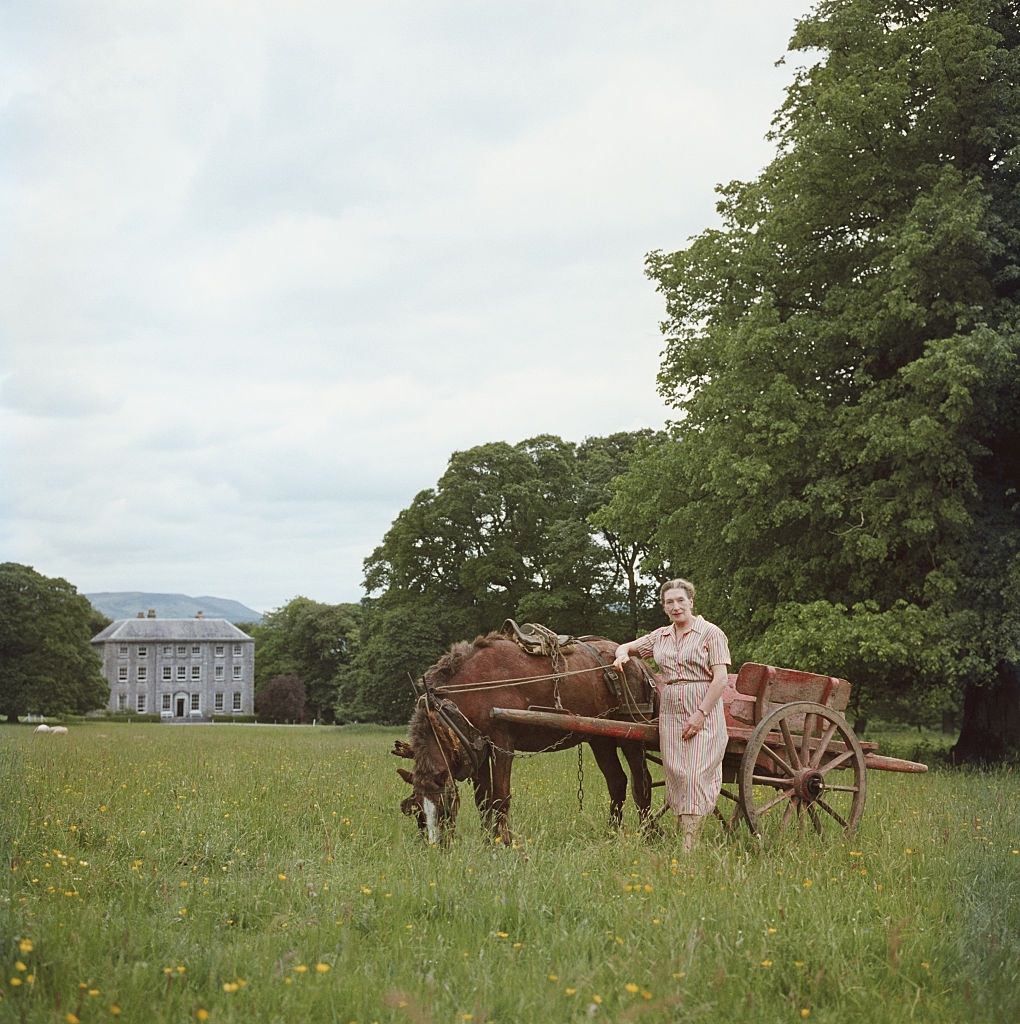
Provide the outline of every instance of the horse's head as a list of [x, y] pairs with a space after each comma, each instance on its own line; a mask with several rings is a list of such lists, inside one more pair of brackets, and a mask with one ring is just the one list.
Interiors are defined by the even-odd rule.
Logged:
[[412, 786], [412, 793], [401, 802], [401, 812], [415, 818], [419, 829], [431, 844], [437, 843], [449, 837], [453, 832], [460, 804], [457, 778], [460, 774], [460, 755], [456, 740], [435, 713], [420, 707], [412, 719], [410, 731], [412, 739], [410, 744], [398, 740], [392, 752], [398, 756], [413, 759], [414, 765], [413, 772], [402, 768], [397, 769], [399, 775]]

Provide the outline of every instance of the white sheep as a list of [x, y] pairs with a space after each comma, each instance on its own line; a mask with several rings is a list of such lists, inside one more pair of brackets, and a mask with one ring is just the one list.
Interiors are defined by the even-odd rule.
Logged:
[[51, 734], [68, 734], [68, 729], [63, 726], [59, 725], [53, 727], [49, 730]]
[[51, 727], [44, 723], [38, 725], [34, 731], [37, 733], [46, 733], [51, 731]]

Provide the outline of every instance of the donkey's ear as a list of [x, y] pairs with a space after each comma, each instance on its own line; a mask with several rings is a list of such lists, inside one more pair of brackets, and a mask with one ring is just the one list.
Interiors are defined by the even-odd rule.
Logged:
[[396, 770], [399, 776], [406, 782], [413, 785], [413, 776], [411, 772], [402, 768], [397, 768]]
[[405, 741], [397, 739], [391, 752], [395, 756], [409, 759], [413, 759], [414, 755], [413, 747]]

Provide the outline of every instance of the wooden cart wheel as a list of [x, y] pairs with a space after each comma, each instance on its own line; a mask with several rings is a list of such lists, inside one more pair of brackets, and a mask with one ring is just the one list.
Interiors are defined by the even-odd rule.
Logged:
[[864, 809], [866, 793], [866, 769], [864, 753], [854, 733], [840, 714], [820, 704], [803, 701], [779, 706], [760, 722], [749, 741], [738, 771], [740, 805], [751, 831], [759, 836], [808, 823], [820, 834], [837, 830], [850, 832], [857, 826]]

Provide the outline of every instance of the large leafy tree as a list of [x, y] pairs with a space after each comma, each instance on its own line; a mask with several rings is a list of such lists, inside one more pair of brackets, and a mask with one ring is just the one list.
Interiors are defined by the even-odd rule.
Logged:
[[0, 567], [0, 710], [11, 723], [26, 713], [48, 714], [81, 713], [102, 707], [108, 698], [109, 690], [100, 670], [100, 660], [90, 644], [93, 633], [93, 611], [86, 598], [64, 579], [43, 576], [30, 567], [14, 563], [2, 563]]
[[398, 517], [366, 563], [366, 588], [370, 593], [385, 591], [385, 604], [404, 604], [421, 597], [445, 606], [452, 624], [464, 635], [486, 632], [510, 616], [545, 622], [561, 631], [587, 631], [593, 615], [604, 606], [604, 593], [612, 585], [613, 569], [610, 554], [595, 542], [579, 503], [579, 479], [576, 446], [557, 437], [542, 435], [513, 445], [497, 441], [454, 454], [435, 488], [422, 491]]
[[256, 696], [275, 677], [296, 677], [305, 688], [305, 715], [318, 720], [332, 721], [341, 671], [351, 663], [358, 640], [360, 625], [360, 607], [353, 604], [329, 605], [300, 596], [265, 616], [260, 624], [251, 628], [251, 635], [256, 639]]
[[[666, 346], [659, 387], [679, 411], [675, 437], [620, 488], [615, 513], [655, 522], [655, 540], [674, 569], [695, 576], [705, 600], [748, 655], [790, 654], [790, 643], [827, 661], [816, 666], [879, 687], [912, 688], [946, 702], [963, 689], [967, 706], [957, 756], [995, 758], [1020, 750], [1020, 536], [1017, 517], [1020, 480], [1020, 375], [1018, 371], [1020, 259], [1020, 21], [1017, 3], [1000, 0], [824, 0], [797, 25], [789, 48], [806, 56], [772, 125], [778, 155], [758, 178], [720, 188], [721, 227], [703, 233], [681, 252], [651, 254], [647, 268], [667, 301]], [[837, 651], [829, 641], [835, 631], [845, 640]]]
[[365, 587], [374, 596], [366, 600], [362, 642], [350, 671], [343, 673], [337, 714], [346, 719], [402, 720], [410, 709], [412, 689], [407, 676], [416, 677], [453, 642], [497, 628], [506, 617], [542, 623], [563, 633], [625, 635], [648, 593], [637, 567], [644, 545], [619, 538], [610, 525], [598, 522], [597, 513], [610, 497], [612, 480], [624, 471], [634, 451], [652, 431], [589, 439], [579, 445], [545, 434], [514, 444], [496, 442], [455, 453], [435, 487], [422, 491], [398, 517], [366, 563]]

